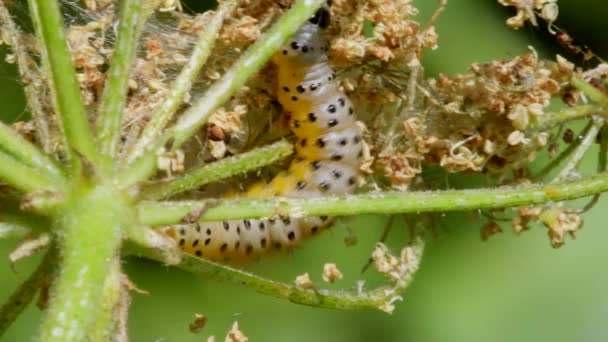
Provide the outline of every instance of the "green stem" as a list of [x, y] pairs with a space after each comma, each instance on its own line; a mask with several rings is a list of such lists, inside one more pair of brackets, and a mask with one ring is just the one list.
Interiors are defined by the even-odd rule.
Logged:
[[543, 119], [536, 123], [531, 125], [530, 129], [536, 131], [545, 131], [563, 123], [584, 118], [588, 118], [592, 115], [600, 113], [603, 109], [596, 105], [582, 105], [570, 108], [566, 108], [556, 112], [543, 114]]
[[[210, 278], [227, 281], [254, 289], [259, 293], [288, 300], [297, 304], [325, 308], [347, 310], [356, 310], [373, 308], [385, 311], [390, 311], [389, 307], [394, 300], [398, 299], [403, 291], [413, 281], [413, 276], [418, 268], [424, 248], [424, 241], [417, 237], [411, 247], [413, 260], [409, 260], [406, 271], [402, 274], [400, 279], [394, 283], [369, 290], [336, 291], [325, 289], [306, 289], [296, 286], [263, 278], [254, 274], [224, 265], [187, 255], [180, 264], [176, 265], [178, 268]], [[155, 260], [163, 261], [158, 255], [144, 249], [137, 249], [131, 254]]]
[[501, 208], [575, 199], [608, 191], [608, 173], [602, 173], [575, 181], [553, 184], [516, 187], [501, 187], [493, 189], [457, 190], [418, 192], [382, 192], [345, 196], [332, 196], [306, 199], [302, 198], [248, 199], [220, 200], [216, 206], [211, 207], [208, 201], [141, 202], [139, 206], [139, 214], [143, 224], [154, 225], [178, 224], [187, 213], [205, 209], [205, 213], [201, 217], [201, 221], [215, 221], [250, 218], [269, 217], [277, 215], [306, 216], [332, 216], [366, 214], [391, 214], [415, 212], [429, 212], [452, 211], [488, 208]]
[[594, 117], [593, 121], [591, 126], [579, 145], [574, 151], [571, 158], [565, 166], [561, 169], [559, 173], [551, 182], [556, 183], [568, 178], [571, 172], [573, 172], [578, 166], [587, 151], [596, 140], [597, 136], [605, 122], [603, 118], [598, 117]]
[[[30, 12], [35, 27], [39, 28], [40, 38], [44, 49], [43, 58], [49, 60], [44, 64], [50, 69], [46, 71], [51, 81], [51, 89], [57, 113], [61, 120], [66, 141], [68, 145], [67, 150], [74, 149], [89, 161], [94, 163], [98, 162], [97, 152], [92, 134], [89, 125], [86, 111], [80, 96], [80, 91], [67, 42], [67, 38], [64, 31], [64, 24], [58, 1], [54, 0], [28, 0]], [[69, 154], [72, 151], [65, 151]]]
[[182, 103], [187, 92], [190, 90], [195, 79], [199, 74], [200, 70], [207, 60], [216, 42], [218, 33], [222, 26], [225, 18], [228, 14], [232, 12], [238, 1], [234, 0], [229, 0], [221, 3], [214, 18], [207, 24], [205, 30], [200, 33], [198, 40], [194, 47], [188, 63], [184, 66], [179, 75], [172, 84], [166, 98], [160, 107], [151, 117], [135, 146], [128, 156], [128, 163], [132, 161], [143, 154], [146, 149], [153, 141], [159, 137], [162, 131]]
[[583, 139], [579, 139], [578, 136], [586, 136], [594, 123], [590, 122], [577, 137], [573, 142], [569, 144], [567, 148], [564, 150], [548, 164], [535, 175], [533, 179], [536, 181], [540, 182], [565, 160], [579, 147]]
[[[600, 146], [598, 158], [597, 171], [600, 172], [604, 172], [608, 171], [608, 125], [604, 125], [600, 131], [599, 135], [600, 137]], [[601, 194], [595, 194], [591, 200], [581, 209], [581, 213], [586, 212], [592, 208], [596, 205], [600, 198]]]
[[288, 156], [293, 153], [293, 147], [287, 141], [281, 141], [274, 144], [260, 148], [235, 156], [223, 159], [185, 173], [174, 179], [163, 182], [157, 183], [143, 189], [141, 198], [152, 199], [168, 198], [173, 195], [198, 188], [203, 185], [242, 173], [252, 171], [275, 162]]
[[62, 171], [58, 165], [44, 154], [34, 145], [15, 132], [15, 131], [5, 124], [0, 122], [0, 148], [12, 156], [19, 161], [27, 165], [49, 174], [49, 176], [63, 179]]
[[7, 302], [0, 308], [0, 338], [6, 330], [15, 320], [33, 299], [38, 291], [48, 280], [55, 269], [57, 255], [55, 247], [51, 246], [40, 264], [27, 280], [25, 280], [9, 298]]
[[154, 10], [142, 11], [144, 0], [133, 0], [129, 1], [121, 1], [120, 12], [117, 37], [108, 74], [109, 76], [105, 84], [101, 100], [98, 117], [98, 140], [100, 144], [101, 153], [105, 156], [112, 158], [116, 156], [120, 139], [123, 115], [124, 113], [131, 67], [136, 56], [137, 40], [143, 26], [148, 16]]
[[608, 107], [608, 96], [604, 93], [589, 83], [582, 79], [574, 77], [571, 81], [572, 86], [583, 92], [593, 101], [599, 104], [604, 107]]
[[[42, 231], [47, 226], [47, 222], [44, 219], [30, 215], [23, 215], [22, 213], [16, 214], [4, 212], [7, 208], [5, 206], [0, 214], [0, 239], [22, 239], [28, 236], [33, 231]], [[12, 211], [9, 207], [8, 211]]]
[[24, 165], [10, 156], [0, 151], [0, 179], [19, 190], [25, 192], [29, 192], [39, 190], [56, 190], [60, 188], [63, 183], [51, 178], [37, 170]]
[[[49, 307], [43, 321], [39, 341], [96, 341], [89, 338], [91, 333], [95, 337], [102, 328], [95, 322], [107, 316], [107, 312], [100, 310], [108, 307], [107, 299], [103, 291], [108, 285], [112, 268], [119, 256], [119, 249], [122, 239], [121, 232], [125, 227], [134, 226], [136, 217], [129, 196], [110, 186], [93, 186], [80, 183], [69, 195], [64, 206], [57, 211], [55, 223], [61, 249], [61, 269], [51, 291]], [[104, 328], [111, 329], [111, 325]]]
[[597, 172], [599, 173], [608, 171], [608, 125], [605, 124], [600, 131], [599, 136], [600, 134], [600, 146], [598, 158], [598, 165]]
[[88, 337], [90, 341], [112, 341], [112, 336], [114, 336], [115, 324], [114, 310], [119, 301], [122, 290], [120, 259], [115, 257], [108, 273], [102, 291], [102, 297], [101, 304], [96, 313], [95, 320], [92, 327], [88, 333]]

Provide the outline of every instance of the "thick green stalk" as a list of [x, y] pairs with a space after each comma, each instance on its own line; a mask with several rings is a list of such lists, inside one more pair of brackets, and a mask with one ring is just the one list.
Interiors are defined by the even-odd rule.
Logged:
[[19, 190], [26, 192], [30, 192], [38, 190], [56, 190], [60, 188], [62, 184], [62, 182], [52, 178], [48, 177], [45, 173], [41, 173], [40, 171], [27, 166], [16, 160], [12, 157], [0, 151], [0, 179]]
[[90, 334], [97, 336], [100, 329], [110, 329], [112, 325], [102, 328], [96, 322], [99, 317], [106, 318], [108, 305], [104, 290], [108, 287], [112, 268], [119, 256], [119, 249], [122, 238], [121, 230], [135, 224], [136, 217], [129, 196], [110, 186], [96, 186], [85, 184], [79, 184], [68, 194], [64, 206], [56, 210], [55, 227], [61, 252], [60, 272], [52, 287], [49, 306], [43, 322], [39, 339], [46, 342], [61, 341], [96, 341], [89, 338]]
[[158, 138], [167, 124], [184, 100], [186, 93], [190, 90], [195, 79], [198, 75], [202, 67], [206, 62], [216, 42], [218, 33], [222, 26], [226, 16], [233, 11], [238, 1], [234, 0], [229, 0], [221, 3], [214, 17], [206, 26], [205, 30], [200, 33], [198, 40], [194, 47], [188, 62], [183, 68], [178, 76], [172, 84], [165, 100], [156, 112], [151, 117], [135, 146], [128, 156], [128, 162], [131, 162], [138, 157], [142, 155], [143, 151], [156, 139]]
[[0, 149], [5, 151], [19, 161], [40, 171], [49, 174], [50, 177], [55, 177], [59, 179], [63, 179], [62, 171], [58, 165], [44, 154], [34, 145], [25, 139], [4, 123], [0, 122]]
[[175, 194], [195, 189], [206, 184], [239, 174], [255, 170], [286, 157], [293, 153], [293, 147], [287, 141], [281, 141], [274, 144], [221, 160], [187, 172], [170, 181], [156, 183], [142, 190], [141, 198], [150, 199], [154, 199], [167, 198]]
[[[408, 260], [404, 268], [400, 270], [400, 279], [389, 280], [389, 284], [375, 289], [365, 290], [338, 291], [325, 289], [308, 289], [263, 278], [254, 274], [227, 266], [191, 256], [184, 256], [183, 260], [177, 267], [190, 272], [203, 275], [209, 278], [227, 281], [254, 289], [259, 293], [288, 300], [297, 304], [333, 309], [350, 310], [356, 310], [374, 308], [391, 313], [390, 307], [393, 301], [399, 299], [402, 292], [410, 285], [419, 266], [424, 248], [424, 241], [416, 237], [412, 246], [409, 246], [413, 260]], [[161, 258], [150, 250], [136, 249], [132, 254], [163, 262]]]
[[45, 53], [41, 54], [44, 59], [48, 59], [44, 65], [51, 69], [46, 71], [51, 81], [51, 90], [56, 108], [56, 112], [61, 120], [67, 144], [67, 149], [74, 149], [89, 161], [95, 164], [98, 160], [98, 154], [88, 121], [87, 114], [80, 96], [80, 90], [76, 79], [76, 75], [64, 30], [64, 24], [58, 1], [54, 0], [28, 0], [30, 12], [35, 27], [39, 29], [40, 37]]
[[414, 192], [383, 192], [344, 196], [333, 196], [314, 198], [237, 199], [225, 200], [214, 203], [203, 201], [187, 201], [143, 202], [138, 206], [142, 223], [150, 225], [165, 225], [179, 223], [188, 213], [203, 209], [205, 213], [201, 216], [201, 221], [216, 221], [249, 218], [269, 217], [280, 214], [294, 217], [303, 216], [333, 216], [367, 214], [396, 214], [401, 213], [451, 211], [490, 208], [499, 208], [546, 203], [550, 201], [570, 200], [608, 191], [608, 173], [602, 173], [575, 181], [553, 184], [516, 187], [501, 187], [493, 189]]
[[104, 156], [112, 158], [116, 156], [120, 139], [123, 116], [125, 108], [130, 72], [136, 53], [137, 44], [136, 43], [142, 28], [151, 10], [147, 11], [142, 10], [145, 0], [133, 0], [129, 1], [121, 1], [120, 12], [117, 37], [108, 74], [109, 76], [105, 84], [98, 114], [98, 140], [100, 144], [101, 152]]
[[47, 282], [54, 271], [56, 266], [57, 258], [56, 248], [52, 245], [49, 250], [36, 270], [32, 273], [28, 279], [23, 282], [9, 298], [5, 304], [0, 309], [0, 337], [32, 300], [35, 296], [40, 288]]
[[88, 333], [88, 339], [91, 341], [112, 341], [112, 337], [115, 333], [116, 320], [115, 313], [115, 308], [119, 301], [122, 290], [120, 259], [115, 257], [111, 266], [108, 272], [102, 292], [102, 296], [101, 305], [98, 309], [93, 326]]

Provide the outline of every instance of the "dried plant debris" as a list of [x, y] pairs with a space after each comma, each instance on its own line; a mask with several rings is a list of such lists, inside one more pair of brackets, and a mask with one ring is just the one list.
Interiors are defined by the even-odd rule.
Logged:
[[311, 280], [308, 272], [304, 273], [304, 274], [297, 276], [294, 283], [297, 286], [304, 289], [313, 289], [316, 287], [313, 281]]
[[583, 221], [579, 214], [578, 210], [565, 208], [560, 203], [550, 206], [539, 207], [530, 206], [520, 207], [517, 214], [512, 220], [512, 226], [515, 232], [519, 234], [529, 229], [529, 224], [533, 222], [538, 222], [543, 224], [547, 229], [548, 236], [551, 244], [555, 248], [561, 247], [565, 243], [565, 239], [568, 235], [572, 238], [576, 238], [576, 232], [582, 228]]
[[402, 289], [412, 281], [413, 276], [419, 268], [423, 250], [423, 243], [421, 237], [415, 237], [414, 243], [403, 248], [398, 256], [394, 254], [382, 243], [378, 243], [371, 256], [376, 270], [385, 276], [387, 283], [387, 287], [384, 292], [389, 299], [379, 308], [383, 311], [389, 314], [393, 312], [395, 308], [394, 303], [403, 299], [400, 294]]
[[239, 329], [239, 323], [235, 321], [231, 329], [228, 333], [225, 339], [226, 342], [246, 342], [249, 340], [247, 336]]
[[551, 29], [551, 24], [557, 19], [558, 13], [558, 9], [557, 0], [497, 0], [502, 6], [515, 7], [517, 12], [515, 16], [507, 19], [506, 24], [510, 27], [517, 29], [523, 26], [528, 21], [534, 26], [538, 26], [537, 16], [538, 17], [548, 22], [550, 31]]
[[194, 320], [189, 326], [189, 330], [193, 333], [199, 333], [205, 326], [208, 320], [206, 316], [202, 314], [196, 313], [195, 316]]
[[323, 269], [322, 278], [325, 282], [329, 283], [333, 283], [337, 280], [343, 279], [343, 275], [337, 267], [335, 263], [325, 263]]

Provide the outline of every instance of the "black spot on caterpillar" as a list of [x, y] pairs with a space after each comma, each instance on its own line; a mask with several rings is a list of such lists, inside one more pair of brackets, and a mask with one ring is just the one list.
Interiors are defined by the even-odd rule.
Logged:
[[[339, 88], [332, 69], [329, 65], [325, 51], [328, 44], [324, 36], [323, 28], [327, 26], [329, 18], [327, 8], [322, 8], [311, 20], [302, 26], [273, 59], [278, 67], [278, 85], [277, 97], [290, 119], [290, 128], [297, 139], [296, 156], [287, 170], [279, 174], [267, 184], [256, 183], [243, 195], [250, 198], [271, 196], [316, 197], [326, 194], [346, 194], [355, 190], [362, 150], [361, 129], [356, 125], [351, 102]], [[171, 226], [164, 229], [166, 233], [175, 238], [184, 252], [215, 261], [237, 261], [254, 257], [272, 251], [286, 250], [294, 247], [301, 238], [319, 233], [324, 228], [331, 224], [332, 220], [325, 216], [294, 219], [287, 217], [236, 220]]]

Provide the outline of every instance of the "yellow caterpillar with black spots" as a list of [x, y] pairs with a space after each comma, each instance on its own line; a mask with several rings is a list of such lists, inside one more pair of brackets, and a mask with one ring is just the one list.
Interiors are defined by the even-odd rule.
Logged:
[[[328, 8], [322, 8], [308, 22], [304, 24], [273, 58], [278, 68], [278, 99], [288, 117], [290, 129], [296, 137], [296, 156], [287, 170], [279, 174], [268, 183], [256, 183], [243, 196], [250, 198], [274, 196], [305, 197], [318, 197], [327, 194], [344, 194], [353, 192], [357, 185], [360, 162], [363, 155], [361, 130], [355, 123], [355, 117], [351, 102], [339, 88], [333, 70], [328, 64], [327, 52], [328, 43], [324, 36], [324, 28], [328, 26], [329, 16]], [[249, 259], [274, 251], [284, 251], [295, 247], [301, 238], [316, 234], [332, 223], [329, 217], [312, 217], [300, 218], [276, 217], [265, 219], [250, 219], [178, 225], [167, 227], [164, 231], [175, 239], [183, 251], [214, 261], [236, 261]]]

